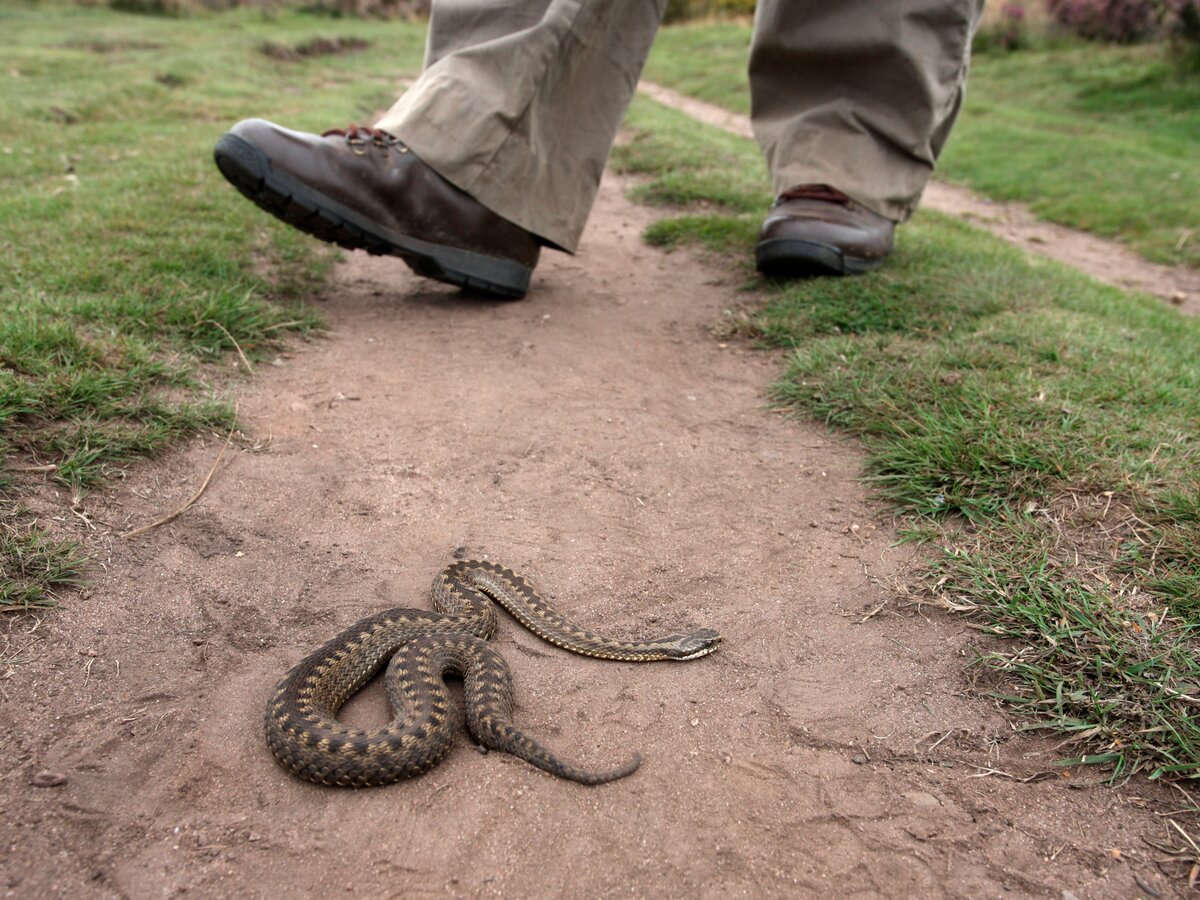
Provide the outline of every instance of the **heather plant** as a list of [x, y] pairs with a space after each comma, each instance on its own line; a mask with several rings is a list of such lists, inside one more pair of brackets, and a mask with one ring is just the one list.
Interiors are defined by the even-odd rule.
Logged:
[[1061, 26], [1085, 39], [1122, 44], [1134, 43], [1151, 37], [1157, 30], [1161, 20], [1162, 0], [1047, 0], [1047, 7], [1052, 16]]
[[1200, 71], [1200, 0], [1164, 0], [1166, 28], [1173, 50], [1181, 68], [1195, 73]]
[[983, 24], [976, 34], [972, 48], [977, 52], [987, 52], [991, 50], [1015, 51], [1029, 46], [1027, 10], [1025, 4], [1018, 2], [1006, 2], [1000, 7], [999, 14]]
[[1169, 20], [1172, 30], [1193, 43], [1200, 43], [1200, 0], [1165, 0]]
[[1051, 16], [1060, 26], [1084, 39], [1122, 44], [1129, 44], [1148, 39], [1167, 39], [1178, 67], [1186, 74], [1200, 72], [1200, 0], [1047, 0], [1046, 7]]

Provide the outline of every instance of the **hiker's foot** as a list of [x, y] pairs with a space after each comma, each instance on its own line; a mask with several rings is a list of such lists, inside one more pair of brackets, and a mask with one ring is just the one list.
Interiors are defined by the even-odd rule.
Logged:
[[265, 210], [302, 231], [346, 248], [399, 256], [419, 275], [504, 297], [517, 298], [525, 294], [541, 248], [535, 236], [499, 216], [442, 178], [395, 137], [377, 129], [352, 126], [315, 135], [292, 131], [258, 118], [241, 121], [217, 141], [214, 156], [221, 173], [243, 194]]
[[785, 278], [830, 275], [860, 274], [878, 268], [892, 251], [894, 222], [865, 208], [837, 190], [826, 185], [800, 185], [781, 194], [763, 223], [756, 248], [757, 269], [768, 276]]

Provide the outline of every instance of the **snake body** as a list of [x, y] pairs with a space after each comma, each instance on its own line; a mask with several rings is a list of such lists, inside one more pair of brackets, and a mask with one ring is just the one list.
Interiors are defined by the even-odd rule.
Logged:
[[[514, 755], [557, 776], [585, 784], [600, 784], [630, 775], [640, 765], [640, 755], [609, 771], [587, 771], [565, 763], [513, 725], [511, 678], [503, 657], [487, 642], [498, 623], [491, 600], [504, 607], [523, 625], [548, 642], [581, 655], [622, 661], [690, 660], [715, 651], [721, 636], [708, 628], [646, 640], [614, 640], [579, 627], [559, 614], [521, 574], [487, 561], [466, 561], [451, 564], [435, 578], [432, 591], [434, 611], [397, 607], [363, 618], [302, 660], [283, 677], [268, 703], [265, 718], [267, 741], [280, 763], [295, 775], [320, 784], [357, 787], [386, 784], [417, 775], [436, 765], [451, 749], [454, 731], [444, 678], [448, 673], [462, 676], [468, 729], [482, 746]], [[335, 718], [339, 708], [386, 664], [385, 685], [394, 720], [382, 728], [364, 729], [345, 726]]]

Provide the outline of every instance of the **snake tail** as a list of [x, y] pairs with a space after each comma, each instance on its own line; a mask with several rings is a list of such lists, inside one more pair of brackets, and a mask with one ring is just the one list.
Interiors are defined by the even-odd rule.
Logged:
[[640, 753], [634, 752], [630, 761], [616, 768], [605, 771], [590, 771], [565, 763], [535, 740], [529, 737], [510, 723], [496, 720], [479, 723], [469, 722], [473, 735], [486, 747], [515, 756], [555, 776], [586, 785], [598, 785], [618, 780], [632, 774], [639, 768], [641, 761]]
[[631, 762], [609, 771], [587, 771], [562, 761], [553, 753], [515, 726], [512, 721], [511, 677], [505, 660], [492, 646], [479, 639], [465, 639], [473, 642], [472, 665], [464, 671], [464, 700], [468, 729], [480, 744], [490, 749], [510, 754], [556, 776], [587, 785], [596, 785], [619, 779], [633, 773], [640, 764], [640, 755], [635, 753]]

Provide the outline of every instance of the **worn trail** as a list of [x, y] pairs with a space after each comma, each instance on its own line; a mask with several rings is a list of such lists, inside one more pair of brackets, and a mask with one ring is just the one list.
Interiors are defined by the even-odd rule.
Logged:
[[[970, 699], [962, 669], [980, 635], [952, 616], [897, 612], [889, 601], [911, 558], [857, 480], [861, 458], [853, 442], [766, 410], [763, 389], [779, 368], [778, 357], [715, 338], [710, 329], [738, 299], [737, 286], [684, 252], [666, 255], [639, 241], [652, 214], [625, 201], [620, 181], [607, 181], [579, 257], [549, 256], [524, 302], [484, 302], [414, 278], [399, 261], [350, 256], [321, 306], [333, 327], [327, 339], [296, 349], [237, 390], [250, 444], [222, 462], [201, 502], [170, 523], [131, 539], [101, 538], [103, 570], [89, 593], [41, 620], [13, 620], [0, 711], [0, 891], [14, 897], [541, 896], [651, 896], [663, 891], [702, 897], [811, 895], [1125, 897], [1137, 890], [1134, 876], [1169, 894], [1144, 839], [1168, 840], [1146, 803], [1163, 801], [1152, 787], [1079, 787], [1091, 774], [1050, 765], [1063, 751], [1018, 735], [988, 702]], [[390, 787], [345, 792], [299, 781], [276, 765], [262, 735], [262, 711], [280, 674], [351, 622], [388, 607], [424, 605], [430, 576], [457, 556], [502, 560], [548, 588], [561, 613], [613, 637], [710, 626], [724, 636], [719, 654], [656, 668], [570, 656], [505, 620], [493, 641], [513, 672], [516, 721], [574, 761], [614, 761], [636, 745], [644, 761], [633, 776], [596, 788], [561, 781], [503, 754], [479, 755], [461, 733], [436, 770]], [[154, 520], [189, 497], [221, 448], [218, 440], [135, 470], [109, 496], [89, 496], [86, 513], [117, 531]], [[381, 690], [374, 685], [349, 702], [343, 720], [364, 727], [387, 721]], [[43, 769], [66, 779], [54, 788], [32, 784]]]

